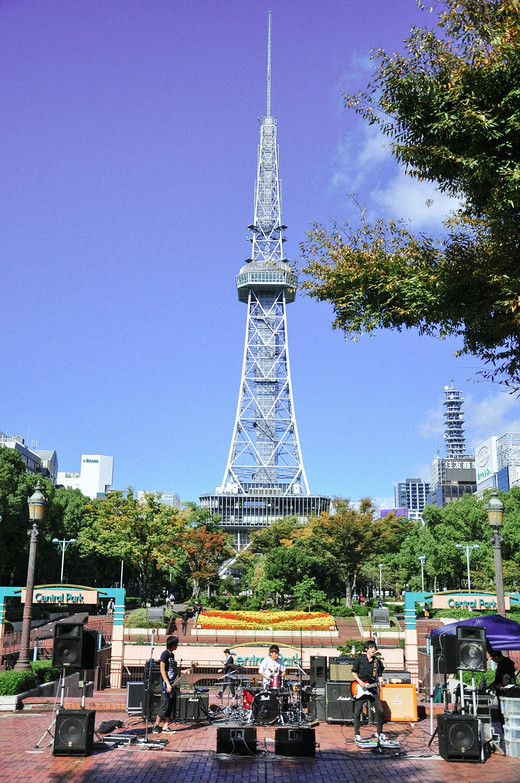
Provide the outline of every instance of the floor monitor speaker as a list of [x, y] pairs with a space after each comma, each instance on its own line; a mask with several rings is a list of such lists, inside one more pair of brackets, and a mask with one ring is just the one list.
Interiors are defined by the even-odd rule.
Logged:
[[301, 727], [288, 728], [276, 728], [275, 733], [275, 754], [288, 757], [314, 757], [316, 745], [315, 736], [315, 731], [313, 728]]
[[239, 727], [227, 726], [227, 727], [217, 727], [217, 744], [216, 753], [231, 754], [241, 756], [254, 756], [257, 752], [257, 748], [256, 727]]
[[438, 716], [437, 721], [439, 749], [439, 753], [444, 760], [454, 762], [469, 762], [478, 763], [484, 761], [483, 745], [481, 739], [480, 722], [476, 717], [459, 714], [443, 714]]
[[80, 709], [76, 710], [64, 709], [59, 709], [56, 715], [53, 755], [58, 756], [86, 756], [92, 754], [95, 717], [95, 711]]

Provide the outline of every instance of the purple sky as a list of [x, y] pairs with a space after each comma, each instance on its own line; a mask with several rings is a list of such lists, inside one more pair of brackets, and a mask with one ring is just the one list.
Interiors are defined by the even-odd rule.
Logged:
[[[114, 486], [178, 491], [183, 500], [194, 499], [221, 483], [232, 432], [241, 367], [246, 307], [237, 300], [235, 276], [249, 252], [247, 225], [251, 222], [260, 114], [264, 113], [268, 9], [273, 11], [272, 113], [277, 116], [287, 256], [297, 260], [300, 242], [313, 221], [343, 220], [350, 208], [346, 193], [356, 190], [371, 215], [408, 217], [416, 229], [436, 231], [449, 204], [429, 186], [408, 181], [389, 159], [380, 138], [342, 105], [342, 92], [364, 85], [369, 75], [368, 53], [372, 47], [398, 48], [412, 23], [433, 18], [418, 11], [414, 0], [270, 0], [269, 4], [218, 0], [0, 0], [0, 150], [0, 263], [2, 268], [0, 430], [57, 451], [60, 470], [79, 471], [81, 452], [115, 456]], [[304, 461], [311, 491], [352, 497], [373, 496], [387, 506], [395, 481], [424, 474], [442, 439], [442, 388], [453, 379], [466, 398], [468, 446], [481, 436], [520, 430], [518, 402], [492, 385], [468, 383], [478, 367], [476, 359], [452, 357], [458, 344], [384, 332], [351, 344], [330, 329], [331, 309], [299, 295], [288, 311], [293, 388]]]

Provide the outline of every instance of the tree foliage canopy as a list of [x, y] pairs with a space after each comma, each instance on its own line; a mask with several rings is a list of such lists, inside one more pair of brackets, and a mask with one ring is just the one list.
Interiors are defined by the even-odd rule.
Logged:
[[365, 90], [345, 97], [345, 103], [391, 139], [391, 152], [411, 176], [438, 183], [440, 189], [461, 199], [461, 209], [445, 223], [445, 235], [439, 240], [411, 233], [403, 221], [367, 221], [362, 210], [359, 226], [335, 224], [330, 231], [316, 224], [302, 247], [306, 279], [303, 284], [313, 298], [332, 303], [335, 315], [334, 326], [353, 336], [381, 328], [418, 328], [421, 333], [440, 337], [457, 336], [462, 339], [461, 353], [477, 354], [487, 366], [482, 375], [501, 381], [517, 390], [520, 386], [520, 276], [518, 272], [520, 237], [520, 6], [518, 0], [444, 0], [431, 6], [437, 13], [437, 27], [413, 27], [405, 43], [405, 52], [390, 54], [380, 48], [371, 54], [376, 63], [372, 79]]

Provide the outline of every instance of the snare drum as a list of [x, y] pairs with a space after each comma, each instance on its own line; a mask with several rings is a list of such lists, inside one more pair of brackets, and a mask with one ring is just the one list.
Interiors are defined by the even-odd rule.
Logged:
[[269, 683], [269, 687], [272, 689], [281, 689], [283, 686], [283, 676], [280, 674], [273, 674], [270, 678]]

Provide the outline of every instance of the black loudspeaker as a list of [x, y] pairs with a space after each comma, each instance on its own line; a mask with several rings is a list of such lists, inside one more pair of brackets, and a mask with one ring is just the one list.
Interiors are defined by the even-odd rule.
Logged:
[[257, 752], [257, 741], [256, 728], [252, 727], [217, 727], [217, 753], [232, 754], [242, 756], [254, 756]]
[[208, 716], [209, 712], [208, 707], [209, 697], [209, 693], [185, 692], [178, 692], [177, 697], [176, 716], [178, 721], [183, 722], [193, 722], [205, 720]]
[[95, 717], [95, 710], [79, 710], [59, 709], [56, 715], [53, 755], [58, 756], [86, 756], [92, 754]]
[[159, 707], [162, 690], [162, 679], [160, 671], [160, 664], [152, 659], [145, 664], [143, 676], [143, 682], [144, 696], [142, 704], [142, 716], [145, 721], [155, 721]]
[[311, 720], [325, 721], [327, 717], [326, 705], [325, 688], [318, 688], [313, 692], [308, 704], [308, 715]]
[[438, 716], [438, 721], [437, 725], [438, 731], [439, 753], [444, 760], [455, 762], [469, 762], [478, 763], [484, 761], [483, 747], [480, 734], [480, 722], [476, 717], [458, 714], [443, 714]]
[[54, 627], [54, 636], [52, 666], [73, 669], [93, 669], [96, 665], [96, 659], [98, 632], [86, 629], [82, 623], [57, 623]]
[[310, 685], [314, 688], [324, 688], [327, 680], [327, 656], [310, 656]]
[[446, 633], [433, 635], [434, 673], [438, 673], [447, 674], [457, 672], [456, 643], [456, 636]]
[[483, 672], [487, 671], [486, 638], [485, 628], [481, 627], [461, 626], [456, 627], [457, 661], [457, 669]]
[[326, 719], [328, 723], [338, 723], [353, 722], [354, 699], [352, 697], [350, 687], [351, 683], [335, 682], [327, 682], [325, 691], [326, 707]]
[[275, 755], [294, 757], [314, 757], [316, 745], [315, 738], [315, 730], [311, 728], [301, 727], [296, 727], [292, 728], [276, 728], [275, 733]]

